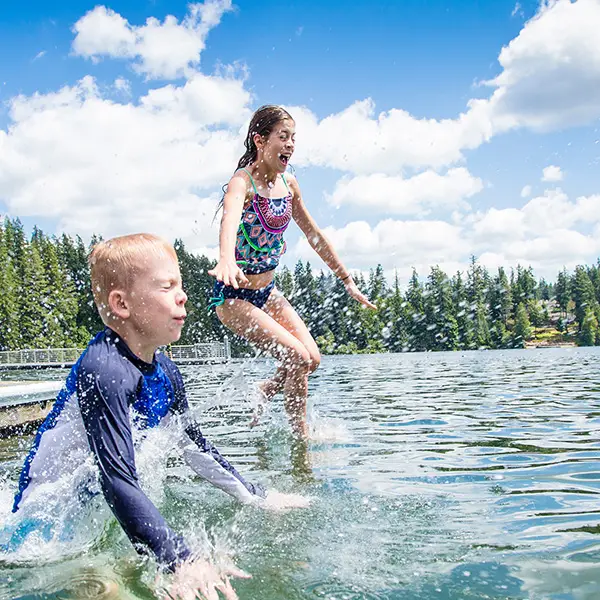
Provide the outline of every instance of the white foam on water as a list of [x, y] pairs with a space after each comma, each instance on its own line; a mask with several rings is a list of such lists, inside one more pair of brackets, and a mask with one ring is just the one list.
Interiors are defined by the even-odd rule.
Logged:
[[322, 417], [316, 408], [311, 408], [308, 420], [309, 424], [309, 441], [315, 443], [348, 443], [353, 440], [353, 436], [346, 422], [342, 420], [329, 417]]

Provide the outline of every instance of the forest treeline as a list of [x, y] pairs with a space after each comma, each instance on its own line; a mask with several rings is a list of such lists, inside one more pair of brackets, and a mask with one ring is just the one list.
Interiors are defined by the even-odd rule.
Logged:
[[[562, 269], [553, 283], [536, 278], [531, 268], [520, 266], [510, 270], [500, 267], [492, 274], [473, 257], [466, 272], [458, 272], [450, 277], [436, 265], [424, 279], [414, 270], [406, 289], [401, 288], [397, 277], [390, 285], [380, 264], [367, 277], [356, 275], [357, 286], [379, 307], [377, 311], [366, 310], [347, 295], [343, 283], [331, 274], [313, 271], [309, 263], [299, 261], [293, 271], [283, 266], [276, 275], [276, 283], [308, 325], [323, 353], [392, 352], [408, 351], [522, 348], [536, 333], [583, 345], [600, 345], [600, 264], [579, 266], [571, 273]], [[102, 326], [92, 299], [87, 256], [97, 237], [87, 247], [79, 236], [47, 236], [38, 227], [27, 237], [20, 220], [5, 218], [0, 228], [0, 350], [58, 347], [83, 347]], [[207, 272], [215, 262], [188, 252], [181, 241], [175, 242], [188, 299], [188, 317], [180, 343], [184, 344], [222, 339], [227, 333], [208, 306], [214, 280]], [[243, 342], [234, 339], [233, 348], [238, 354], [249, 350]]]

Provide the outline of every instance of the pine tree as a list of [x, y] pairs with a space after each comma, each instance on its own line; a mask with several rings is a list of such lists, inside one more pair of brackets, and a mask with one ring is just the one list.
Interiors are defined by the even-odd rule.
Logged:
[[457, 272], [452, 280], [452, 297], [458, 334], [457, 345], [458, 349], [469, 349], [473, 347], [473, 326], [469, 308], [470, 306], [467, 297], [467, 291], [462, 279], [461, 273]]
[[21, 333], [19, 343], [21, 348], [48, 348], [47, 327], [47, 309], [45, 304], [49, 291], [40, 254], [36, 244], [30, 243], [25, 245], [24, 251], [22, 255], [22, 276], [19, 293], [21, 301], [20, 316]]
[[431, 270], [428, 280], [425, 287], [426, 291], [425, 304], [427, 347], [432, 350], [455, 350], [458, 345], [458, 326], [453, 313], [454, 311], [451, 286], [447, 276], [439, 267], [435, 266]]
[[598, 337], [599, 335], [598, 320], [594, 311], [587, 307], [585, 314], [581, 330], [577, 338], [578, 346], [592, 346], [597, 344]]
[[592, 283], [584, 267], [577, 265], [572, 281], [572, 291], [575, 304], [575, 316], [578, 327], [578, 331], [581, 332], [587, 310], [595, 311], [597, 305], [594, 288]]
[[288, 299], [292, 297], [294, 292], [294, 280], [293, 276], [291, 272], [287, 267], [288, 266], [283, 265], [280, 270], [276, 273], [275, 278], [275, 285], [282, 293]]
[[0, 294], [0, 350], [11, 350], [18, 349], [19, 337], [19, 317], [17, 297], [17, 290], [18, 288], [16, 271], [13, 260], [9, 254], [9, 250], [4, 227], [0, 224], [0, 290], [3, 290]]
[[525, 342], [531, 338], [531, 329], [529, 319], [525, 305], [521, 302], [517, 307], [515, 319], [515, 324], [513, 332], [513, 348], [525, 348]]
[[377, 309], [385, 311], [382, 320], [385, 324], [384, 329], [384, 343], [389, 351], [394, 352], [406, 351], [409, 346], [408, 328], [409, 324], [408, 304], [405, 300], [401, 291], [397, 272], [395, 273], [394, 284], [390, 296], [387, 298], [384, 306]]
[[422, 285], [419, 280], [416, 270], [413, 267], [413, 270], [406, 294], [406, 300], [408, 304], [408, 312], [410, 316], [410, 322], [408, 327], [409, 339], [409, 346], [412, 351], [422, 351], [427, 350], [427, 333], [425, 320], [424, 303], [424, 290]]
[[77, 295], [77, 309], [76, 322], [79, 338], [84, 343], [104, 327], [95, 305], [92, 293], [90, 275], [87, 258], [88, 252], [81, 237], [77, 236], [75, 242], [64, 233], [57, 243], [57, 250], [61, 264], [63, 270], [73, 286]]

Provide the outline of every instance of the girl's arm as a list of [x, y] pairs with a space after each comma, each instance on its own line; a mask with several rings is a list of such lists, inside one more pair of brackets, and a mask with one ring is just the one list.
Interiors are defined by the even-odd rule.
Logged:
[[247, 192], [247, 182], [242, 174], [235, 174], [231, 179], [227, 187], [223, 202], [223, 214], [220, 227], [219, 245], [220, 249], [218, 262], [214, 269], [208, 271], [208, 273], [224, 283], [238, 289], [240, 283], [248, 283], [248, 280], [237, 264], [235, 258], [235, 248], [237, 232], [239, 225]]
[[377, 307], [367, 299], [360, 291], [356, 285], [351, 275], [345, 267], [331, 243], [322, 232], [308, 211], [303, 201], [299, 186], [294, 177], [288, 176], [288, 182], [294, 194], [293, 205], [293, 218], [303, 232], [311, 246], [334, 273], [338, 277], [343, 280], [344, 284], [349, 295], [365, 306], [374, 309]]

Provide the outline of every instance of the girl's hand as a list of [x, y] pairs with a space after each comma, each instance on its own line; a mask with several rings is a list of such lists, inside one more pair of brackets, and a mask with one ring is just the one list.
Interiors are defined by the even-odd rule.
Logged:
[[239, 289], [239, 283], [247, 284], [248, 280], [244, 273], [236, 263], [232, 261], [219, 261], [214, 269], [208, 271], [208, 274], [215, 277], [219, 281], [223, 282], [226, 286], [231, 286], [236, 289]]
[[358, 288], [351, 275], [350, 277], [344, 280], [344, 283], [347, 293], [356, 300], [366, 307], [377, 310], [377, 306], [372, 303], [367, 298]]

